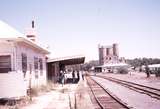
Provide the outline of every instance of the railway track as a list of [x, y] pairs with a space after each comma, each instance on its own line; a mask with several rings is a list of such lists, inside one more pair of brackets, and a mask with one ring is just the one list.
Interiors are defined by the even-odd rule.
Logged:
[[98, 77], [111, 81], [119, 84], [131, 89], [141, 93], [146, 94], [152, 97], [152, 98], [156, 98], [156, 99], [160, 100], [160, 89], [158, 89], [151, 87], [139, 84], [131, 82], [118, 79], [110, 77], [100, 76], [95, 76]]
[[98, 83], [90, 77], [87, 77], [87, 81], [93, 95], [99, 107], [94, 107], [97, 109], [130, 109], [130, 107], [126, 106], [128, 105], [124, 103], [110, 92], [104, 88]]

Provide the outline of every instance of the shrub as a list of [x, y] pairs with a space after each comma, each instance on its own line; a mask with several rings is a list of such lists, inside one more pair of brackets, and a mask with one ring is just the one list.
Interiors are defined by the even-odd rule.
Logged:
[[119, 68], [117, 70], [118, 73], [123, 74], [127, 74], [128, 73], [128, 69], [123, 67]]
[[31, 88], [30, 92], [31, 96], [38, 96], [38, 92], [39, 92], [38, 88]]

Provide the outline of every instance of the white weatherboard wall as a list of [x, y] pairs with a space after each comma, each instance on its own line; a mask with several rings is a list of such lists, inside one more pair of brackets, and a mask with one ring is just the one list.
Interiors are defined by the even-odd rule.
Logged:
[[[39, 46], [33, 42], [27, 39], [26, 36], [20, 33], [13, 28], [11, 27], [7, 24], [0, 20], [0, 55], [10, 55], [11, 57], [11, 71], [9, 72], [0, 73], [0, 98], [5, 98], [25, 96], [29, 85], [29, 78], [31, 77], [32, 79], [31, 84], [32, 82], [32, 87], [36, 87], [41, 85], [45, 85], [46, 83], [46, 63], [45, 54], [49, 53], [44, 49]], [[35, 79], [34, 61], [34, 57], [41, 58], [42, 58], [43, 62], [43, 75], [40, 75], [39, 67], [38, 70], [38, 77], [39, 78]], [[26, 77], [24, 77], [22, 70], [22, 53], [25, 53], [27, 56], [27, 70]], [[31, 74], [32, 74], [30, 77], [30, 66], [32, 67]]]
[[0, 55], [10, 55], [11, 57], [11, 64], [12, 70], [15, 70], [15, 58], [14, 60], [16, 53], [15, 55], [14, 49], [15, 51], [15, 48], [13, 44], [13, 42], [10, 42], [0, 41]]
[[22, 77], [23, 77], [22, 73], [12, 72], [8, 72], [10, 73], [4, 73], [0, 74], [0, 98], [19, 98], [26, 95], [26, 86]]
[[12, 70], [13, 71], [9, 72], [0, 73], [0, 98], [10, 98], [15, 97], [13, 98], [17, 97], [15, 98], [19, 97], [18, 98], [26, 95], [26, 86], [27, 86], [24, 81], [23, 78], [22, 73], [17, 73], [17, 71], [15, 69], [16, 62], [15, 59], [16, 54], [15, 49], [16, 48], [13, 42], [0, 41], [0, 55], [10, 55], [11, 57], [11, 66]]
[[[11, 55], [11, 66], [12, 70], [13, 71], [9, 72], [0, 73], [0, 98], [15, 98], [19, 97], [26, 96], [27, 89], [29, 88], [29, 84], [30, 76], [31, 78], [31, 86], [34, 87], [38, 87], [42, 85], [46, 85], [46, 59], [45, 54], [33, 47], [23, 43], [19, 43], [12, 41], [0, 41], [0, 55]], [[34, 57], [41, 58], [42, 58], [43, 62], [43, 75], [40, 75], [39, 65], [38, 68], [38, 78], [35, 78], [34, 61]], [[25, 78], [24, 77], [22, 70], [22, 58], [21, 54], [24, 53], [27, 55], [27, 70]], [[31, 77], [30, 75], [30, 64], [32, 68], [31, 70]]]
[[[21, 54], [24, 53], [27, 55], [27, 70], [26, 75], [24, 79], [28, 87], [29, 87], [29, 80], [31, 76], [31, 79], [31, 83], [32, 87], [39, 87], [41, 85], [46, 85], [46, 63], [45, 54], [41, 53], [35, 49], [22, 43], [18, 43], [20, 44], [17, 44], [17, 62], [18, 64], [17, 69], [20, 71], [22, 71], [22, 61]], [[41, 58], [42, 58], [43, 64], [43, 75], [40, 75], [40, 71], [38, 67], [38, 78], [35, 78], [34, 60], [34, 57]], [[30, 74], [30, 64], [31, 66], [31, 75]]]

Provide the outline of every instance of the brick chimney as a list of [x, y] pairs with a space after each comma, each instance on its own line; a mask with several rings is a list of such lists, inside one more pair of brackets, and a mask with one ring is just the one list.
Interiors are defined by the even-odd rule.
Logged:
[[34, 19], [32, 22], [32, 27], [28, 29], [26, 34], [27, 38], [35, 42], [36, 42], [36, 35], [35, 28]]

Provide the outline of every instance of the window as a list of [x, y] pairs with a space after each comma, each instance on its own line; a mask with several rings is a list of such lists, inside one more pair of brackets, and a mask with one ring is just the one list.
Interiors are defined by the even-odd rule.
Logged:
[[5, 56], [0, 56], [0, 73], [9, 73], [7, 72], [11, 71], [11, 56], [9, 55], [3, 55]]
[[24, 75], [24, 77], [25, 77], [27, 70], [27, 55], [24, 53], [22, 53], [22, 71]]
[[35, 78], [38, 78], [38, 58], [36, 57], [34, 57], [34, 64], [35, 74]]
[[40, 74], [42, 77], [43, 73], [43, 62], [42, 58], [39, 58], [40, 71]]

